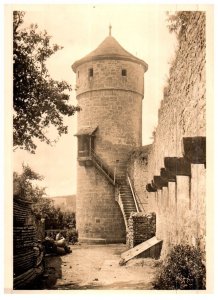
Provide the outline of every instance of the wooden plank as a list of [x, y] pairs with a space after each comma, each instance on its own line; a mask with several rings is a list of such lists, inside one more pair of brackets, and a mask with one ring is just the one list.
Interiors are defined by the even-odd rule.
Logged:
[[150, 239], [142, 243], [131, 249], [130, 249], [123, 253], [121, 255], [120, 265], [122, 265], [124, 264], [131, 259], [137, 256], [143, 252], [158, 244], [159, 243], [163, 242], [162, 241], [157, 239], [156, 236], [155, 236]]

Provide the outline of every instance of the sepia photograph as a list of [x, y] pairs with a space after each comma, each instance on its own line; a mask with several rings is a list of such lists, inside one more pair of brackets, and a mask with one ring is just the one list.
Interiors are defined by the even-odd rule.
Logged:
[[8, 40], [6, 44], [7, 68], [6, 100], [8, 121], [6, 142], [8, 151], [9, 180], [7, 185], [8, 197], [6, 210], [11, 236], [7, 241], [5, 281], [5, 293], [62, 291], [105, 290], [121, 291], [128, 290], [153, 293], [161, 290], [166, 292], [191, 291], [195, 293], [209, 293], [213, 288], [213, 251], [212, 246], [213, 204], [211, 170], [212, 147], [213, 75], [213, 5], [205, 4], [186, 5], [170, 4], [73, 4], [5, 4], [5, 21]]

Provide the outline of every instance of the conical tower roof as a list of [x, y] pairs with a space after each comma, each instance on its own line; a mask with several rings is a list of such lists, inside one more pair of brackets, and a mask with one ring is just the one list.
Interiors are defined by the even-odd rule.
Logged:
[[133, 55], [124, 49], [118, 42], [115, 38], [110, 35], [109, 35], [96, 49], [81, 59], [76, 61], [72, 66], [73, 71], [76, 72], [77, 67], [86, 62], [100, 60], [106, 59], [110, 59], [125, 60], [134, 62], [139, 64], [143, 66], [146, 72], [148, 68], [148, 65], [142, 60]]

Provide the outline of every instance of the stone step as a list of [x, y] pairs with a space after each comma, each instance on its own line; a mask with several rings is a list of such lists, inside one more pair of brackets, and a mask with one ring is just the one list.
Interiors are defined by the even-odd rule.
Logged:
[[129, 195], [130, 196], [121, 196], [122, 199], [125, 200], [127, 199], [133, 202], [134, 202], [134, 198], [133, 197]]
[[134, 207], [135, 207], [135, 203], [133, 201], [129, 201], [125, 200], [127, 201], [122, 201], [125, 206], [129, 206], [130, 205]]
[[121, 192], [120, 195], [123, 196], [129, 196], [133, 197], [132, 194], [133, 193], [127, 192]]
[[126, 202], [122, 204], [125, 206], [123, 207], [130, 207], [135, 208], [135, 204], [132, 202]]
[[131, 202], [134, 206], [134, 202], [133, 199], [122, 199], [122, 202], [125, 203], [130, 204]]
[[122, 202], [125, 204], [132, 204], [134, 207], [135, 204], [133, 200], [134, 199], [122, 199]]
[[124, 204], [124, 210], [135, 210], [135, 206], [131, 205], [127, 205], [126, 207]]
[[125, 193], [123, 192], [119, 194], [122, 196], [129, 196], [134, 197], [131, 195], [133, 194], [129, 192], [127, 193], [128, 192]]
[[135, 213], [135, 211], [133, 210], [124, 210], [124, 213], [128, 215], [132, 214], [130, 213]]
[[135, 207], [135, 205], [133, 201], [123, 201], [123, 204], [126, 206], [131, 206]]
[[122, 189], [123, 188], [130, 188], [129, 184], [127, 183], [123, 183], [125, 182], [121, 183], [122, 184], [120, 188]]
[[129, 188], [121, 188], [120, 191], [125, 192], [126, 191], [131, 192], [131, 189]]
[[123, 211], [127, 214], [129, 214], [133, 212], [137, 212], [134, 210], [125, 210]]
[[134, 203], [134, 200], [131, 198], [121, 198], [122, 200], [122, 202], [127, 203]]
[[131, 196], [132, 197], [133, 197], [131, 192], [127, 191], [129, 192], [121, 192], [120, 194], [124, 196], [127, 195]]
[[132, 193], [128, 192], [129, 193], [120, 193], [120, 195], [125, 197], [126, 196], [132, 197], [133, 199]]
[[125, 210], [124, 208], [124, 212], [128, 214], [129, 213], [130, 214], [132, 212], [136, 212], [136, 211], [132, 209], [130, 210]]
[[131, 205], [126, 205], [128, 206], [124, 206], [124, 209], [131, 209], [129, 210], [135, 209], [135, 206]]
[[127, 206], [129, 207], [124, 207], [124, 211], [128, 211], [126, 210], [131, 211], [135, 210], [135, 207], [131, 206]]

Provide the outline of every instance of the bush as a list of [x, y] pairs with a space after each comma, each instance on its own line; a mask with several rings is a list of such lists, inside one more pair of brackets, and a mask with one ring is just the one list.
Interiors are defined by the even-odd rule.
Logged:
[[186, 245], [178, 245], [174, 246], [160, 269], [160, 273], [153, 284], [154, 289], [163, 290], [173, 290], [177, 289], [182, 290], [201, 290], [206, 289], [206, 269], [202, 261], [202, 254], [200, 249]]

